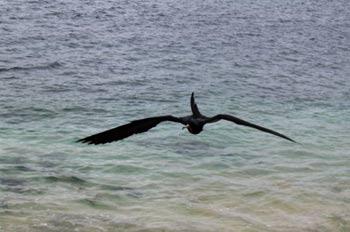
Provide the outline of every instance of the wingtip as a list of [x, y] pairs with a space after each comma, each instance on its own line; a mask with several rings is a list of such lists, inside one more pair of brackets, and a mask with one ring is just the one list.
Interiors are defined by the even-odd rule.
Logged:
[[75, 141], [77, 143], [83, 143], [89, 145], [96, 145], [105, 144], [110, 142], [112, 141], [103, 141], [105, 142], [101, 141], [95, 140], [88, 137], [87, 138], [83, 138]]
[[300, 143], [286, 136], [285, 135], [285, 139], [286, 139], [294, 143], [299, 144], [300, 144]]
[[92, 144], [96, 144], [91, 140], [90, 140], [87, 138], [83, 138], [75, 141], [77, 143]]
[[84, 137], [83, 139], [79, 139], [74, 142], [78, 143], [87, 143], [88, 142]]

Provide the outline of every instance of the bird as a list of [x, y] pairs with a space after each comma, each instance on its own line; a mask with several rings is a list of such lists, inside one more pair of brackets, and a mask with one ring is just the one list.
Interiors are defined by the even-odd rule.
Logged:
[[202, 114], [199, 110], [194, 97], [193, 91], [191, 95], [190, 103], [192, 114], [187, 116], [181, 117], [177, 117], [170, 115], [166, 115], [146, 118], [135, 120], [123, 125], [77, 140], [76, 142], [91, 144], [95, 145], [109, 143], [122, 140], [126, 138], [135, 134], [143, 133], [148, 131], [152, 128], [163, 122], [174, 122], [178, 123], [183, 124], [182, 129], [187, 129], [190, 133], [195, 135], [201, 133], [205, 125], [209, 123], [214, 123], [223, 120], [229, 121], [235, 123], [239, 125], [250, 127], [264, 132], [269, 133], [292, 142], [296, 143], [296, 141], [282, 134], [270, 129], [249, 122], [241, 119], [232, 115], [226, 114], [218, 114], [212, 117], [207, 117]]

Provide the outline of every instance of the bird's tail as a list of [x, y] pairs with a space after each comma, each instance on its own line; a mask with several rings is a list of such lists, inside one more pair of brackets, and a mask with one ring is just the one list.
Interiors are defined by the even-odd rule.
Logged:
[[192, 112], [195, 117], [197, 116], [201, 116], [201, 113], [200, 113], [196, 103], [195, 104], [194, 94], [192, 91], [191, 98], [191, 108]]

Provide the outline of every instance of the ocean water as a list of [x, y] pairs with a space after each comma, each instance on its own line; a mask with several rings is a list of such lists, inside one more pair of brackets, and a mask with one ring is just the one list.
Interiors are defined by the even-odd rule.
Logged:
[[[311, 232], [350, 231], [350, 2], [345, 0], [334, 1], [324, 0], [276, 0], [248, 1], [244, 0], [142, 1], [90, 1], [1, 0], [0, 7], [0, 232], [106, 231], [176, 231], [207, 232], [211, 231], [284, 232], [306, 231]], [[209, 116], [219, 113], [227, 113], [278, 131], [296, 140], [301, 144], [294, 144], [274, 136], [228, 122], [223, 122], [207, 125], [201, 134], [193, 136], [174, 123], [163, 123], [149, 132], [119, 142], [98, 146], [74, 143], [78, 139], [139, 118], [168, 114], [183, 116], [190, 113], [189, 101], [192, 90], [196, 95], [197, 104], [202, 113]]]

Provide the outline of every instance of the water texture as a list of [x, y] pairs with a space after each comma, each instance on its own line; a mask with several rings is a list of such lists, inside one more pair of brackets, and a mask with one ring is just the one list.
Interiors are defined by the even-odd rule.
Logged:
[[[63, 231], [211, 231], [279, 232], [310, 231], [350, 231], [350, 18], [350, 1], [309, 0], [213, 1], [208, 0], [178, 1], [89, 1], [1, 0], [0, 8], [0, 231], [10, 232]], [[168, 114], [182, 116], [190, 113], [189, 99], [193, 90], [202, 114], [210, 116], [219, 113], [228, 113], [281, 132], [301, 143], [295, 144], [264, 133], [225, 122], [207, 125], [203, 133], [193, 136], [174, 123], [163, 123], [149, 132], [119, 142], [101, 146], [78, 145], [75, 140], [138, 118]]]

